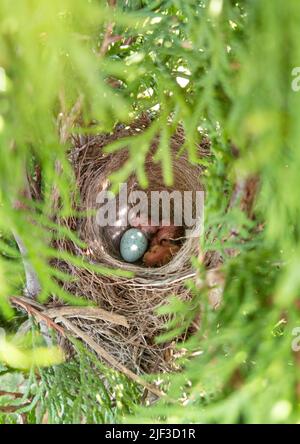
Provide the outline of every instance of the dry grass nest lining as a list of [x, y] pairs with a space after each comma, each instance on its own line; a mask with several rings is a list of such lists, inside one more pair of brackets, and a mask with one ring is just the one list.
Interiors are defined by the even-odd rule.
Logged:
[[[64, 288], [75, 295], [80, 295], [94, 302], [100, 307], [108, 311], [125, 317], [129, 326], [118, 325], [107, 320], [74, 319], [77, 326], [99, 344], [112, 356], [128, 368], [138, 373], [162, 371], [172, 367], [172, 355], [171, 344], [155, 344], [155, 338], [163, 329], [167, 316], [157, 316], [156, 309], [165, 303], [170, 294], [179, 296], [183, 300], [189, 299], [190, 295], [184, 281], [196, 275], [190, 263], [191, 256], [198, 256], [198, 237], [190, 237], [185, 240], [180, 250], [167, 265], [157, 268], [148, 268], [138, 265], [126, 263], [111, 253], [107, 240], [103, 234], [90, 210], [96, 210], [96, 197], [107, 183], [110, 174], [121, 167], [128, 157], [127, 149], [111, 154], [104, 153], [103, 148], [114, 140], [137, 134], [146, 129], [151, 122], [150, 117], [144, 116], [127, 127], [119, 125], [113, 133], [85, 137], [73, 136], [73, 147], [70, 154], [70, 158], [73, 165], [80, 195], [80, 207], [76, 209], [87, 213], [87, 217], [79, 219], [69, 219], [64, 221], [72, 230], [76, 230], [87, 245], [87, 249], [83, 250], [69, 240], [60, 241], [58, 247], [89, 259], [93, 263], [102, 264], [111, 268], [134, 271], [134, 277], [129, 279], [112, 276], [105, 276], [65, 263], [60, 263], [60, 267], [75, 277], [75, 281], [64, 283]], [[174, 182], [173, 187], [164, 187], [160, 166], [151, 159], [158, 147], [159, 139], [155, 138], [146, 161], [146, 170], [149, 183], [148, 192], [152, 190], [201, 190], [201, 167], [190, 164], [185, 155], [175, 157], [184, 142], [184, 131], [180, 127], [171, 139], [171, 149], [173, 160]], [[198, 148], [200, 156], [209, 156], [209, 143], [205, 140]], [[134, 175], [128, 179], [128, 190], [139, 188]]]

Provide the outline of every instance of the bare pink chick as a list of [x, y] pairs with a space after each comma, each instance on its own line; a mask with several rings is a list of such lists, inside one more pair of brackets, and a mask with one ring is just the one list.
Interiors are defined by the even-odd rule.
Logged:
[[166, 265], [179, 250], [180, 248], [179, 246], [171, 243], [172, 242], [165, 241], [163, 245], [159, 245], [157, 244], [153, 246], [145, 253], [143, 257], [143, 261], [146, 266], [150, 267], [161, 266]]
[[152, 239], [151, 244], [151, 246], [157, 245], [161, 245], [167, 241], [167, 242], [171, 241], [175, 241], [182, 237], [184, 233], [183, 227], [179, 226], [170, 225], [168, 226], [163, 226], [158, 229], [155, 235]]

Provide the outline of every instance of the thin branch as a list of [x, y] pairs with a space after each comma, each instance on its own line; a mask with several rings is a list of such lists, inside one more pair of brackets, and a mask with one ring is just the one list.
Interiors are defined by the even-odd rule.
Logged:
[[[123, 39], [123, 36], [119, 35], [113, 35], [113, 30], [115, 23], [113, 22], [109, 22], [106, 27], [106, 28], [102, 43], [99, 51], [99, 55], [102, 57], [106, 54], [111, 43], [114, 43]], [[116, 7], [116, 0], [108, 0], [108, 3], [107, 1], [109, 7], [114, 8]]]
[[242, 211], [250, 217], [252, 216], [252, 210], [256, 195], [258, 190], [259, 180], [257, 176], [251, 176], [244, 179], [242, 178], [237, 181], [234, 188], [229, 204], [227, 211], [231, 209], [236, 206], [239, 206]]
[[119, 35], [112, 35], [113, 29], [114, 24], [113, 23], [109, 23], [111, 24], [108, 24], [104, 37], [101, 47], [99, 51], [99, 55], [103, 57], [106, 53], [110, 45], [110, 44], [114, 43], [123, 39], [123, 36]]
[[19, 298], [17, 297], [11, 297], [10, 299], [14, 304], [19, 306], [26, 310], [28, 313], [32, 315], [36, 318], [38, 322], [44, 322], [49, 328], [53, 328], [55, 330], [63, 336], [65, 336], [65, 333], [63, 329], [59, 326], [51, 319], [28, 303], [23, 300], [19, 300]]
[[27, 407], [30, 403], [28, 402], [21, 405], [13, 406], [1, 406], [0, 409], [0, 413], [6, 413], [4, 414], [14, 413], [18, 413], [18, 410], [22, 408]]
[[69, 330], [74, 333], [80, 338], [92, 349], [103, 359], [108, 363], [114, 368], [124, 374], [130, 379], [148, 389], [152, 393], [158, 397], [162, 397], [166, 394], [150, 384], [120, 363], [103, 348], [85, 333], [70, 321], [63, 317], [59, 318], [59, 319], [65, 326]]
[[88, 319], [99, 319], [110, 322], [110, 323], [123, 326], [129, 328], [127, 320], [124, 316], [113, 313], [97, 307], [81, 307], [63, 306], [61, 307], [53, 308], [45, 310], [43, 313], [50, 318], [59, 318], [64, 315], [67, 318], [72, 318], [72, 317]]
[[0, 396], [11, 396], [15, 398], [22, 398], [24, 394], [16, 392], [12, 392], [0, 390]]
[[[18, 410], [28, 406], [31, 402], [31, 400], [26, 400], [23, 404], [12, 406], [13, 405], [0, 406], [0, 413], [9, 414], [13, 413], [17, 413], [18, 415]], [[22, 399], [24, 395], [23, 393], [16, 392], [12, 392], [0, 390], [0, 396], [9, 396], [14, 398], [15, 399]], [[20, 414], [22, 422], [25, 423], [26, 421], [26, 415], [22, 414]]]

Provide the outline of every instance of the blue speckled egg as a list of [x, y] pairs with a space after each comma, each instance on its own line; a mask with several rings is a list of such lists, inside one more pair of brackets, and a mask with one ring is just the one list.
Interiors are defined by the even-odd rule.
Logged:
[[133, 263], [140, 259], [146, 251], [148, 246], [148, 242], [147, 238], [141, 230], [135, 228], [131, 228], [124, 233], [121, 239], [120, 246], [120, 253], [123, 259], [127, 262]]

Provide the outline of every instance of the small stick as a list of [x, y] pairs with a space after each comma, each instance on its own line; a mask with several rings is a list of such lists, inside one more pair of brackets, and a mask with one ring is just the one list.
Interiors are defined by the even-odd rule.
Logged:
[[101, 319], [109, 322], [113, 324], [120, 325], [129, 328], [127, 320], [124, 316], [112, 313], [100, 308], [94, 307], [81, 307], [64, 306], [60, 307], [48, 309], [42, 312], [50, 318], [55, 318], [63, 316], [68, 317], [74, 317], [90, 319]]
[[70, 321], [63, 317], [58, 318], [66, 327], [68, 329], [74, 333], [79, 337], [89, 346], [102, 358], [117, 370], [126, 375], [130, 379], [148, 389], [152, 393], [158, 397], [162, 397], [166, 394], [150, 384], [145, 381], [140, 377], [120, 363], [103, 348], [99, 345], [91, 338], [85, 333]]
[[61, 335], [65, 337], [65, 333], [63, 329], [59, 326], [51, 319], [28, 303], [23, 300], [19, 300], [19, 298], [17, 297], [10, 297], [11, 300], [14, 304], [19, 306], [26, 310], [29, 314], [31, 314], [37, 318], [38, 322], [45, 322], [47, 326], [54, 329], [60, 333]]
[[1, 406], [0, 409], [0, 413], [7, 413], [5, 414], [14, 413], [18, 413], [18, 410], [22, 408], [27, 407], [30, 403], [28, 402], [21, 405], [13, 406]]
[[12, 392], [0, 390], [0, 396], [11, 396], [15, 398], [22, 398], [24, 394], [16, 392]]

